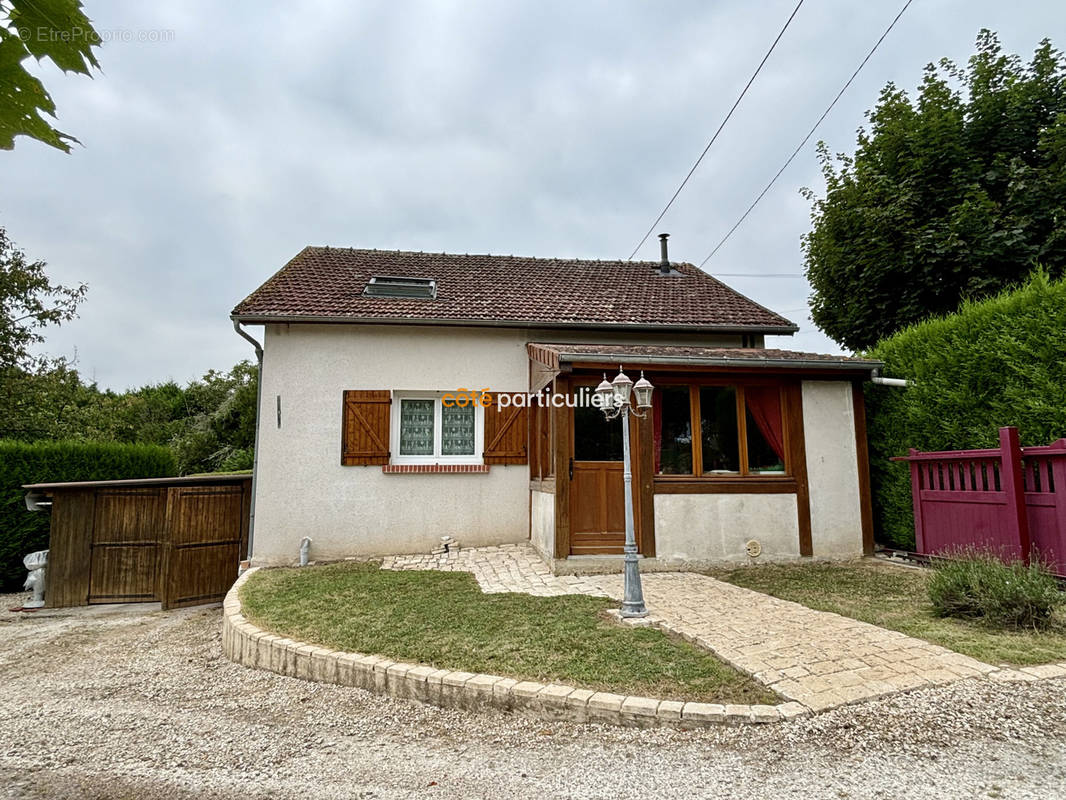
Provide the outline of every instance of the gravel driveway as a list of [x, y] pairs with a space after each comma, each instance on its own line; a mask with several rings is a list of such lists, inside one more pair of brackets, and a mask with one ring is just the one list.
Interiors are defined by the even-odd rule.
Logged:
[[220, 609], [211, 607], [164, 612], [137, 607], [15, 614], [6, 610], [17, 598], [0, 595], [0, 798], [324, 798], [495, 797], [652, 798], [662, 797], [785, 798], [1058, 798], [1066, 795], [1066, 681], [1011, 685], [971, 681], [837, 710], [794, 724], [699, 731], [633, 730], [545, 722], [495, 713], [467, 714], [378, 697], [356, 689], [318, 685], [239, 667], [220, 658]]

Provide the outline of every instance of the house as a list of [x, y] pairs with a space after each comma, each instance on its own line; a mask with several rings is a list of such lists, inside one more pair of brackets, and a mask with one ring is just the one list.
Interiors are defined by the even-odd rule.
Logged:
[[862, 385], [878, 362], [765, 348], [765, 335], [794, 333], [797, 326], [689, 264], [667, 261], [657, 262], [597, 261], [307, 247], [233, 310], [234, 326], [264, 326], [251, 560], [258, 564], [292, 564], [306, 535], [315, 559], [431, 551], [448, 534], [467, 547], [529, 541], [558, 572], [594, 568], [623, 549], [621, 423], [582, 401], [605, 375], [611, 380], [621, 367], [635, 380], [642, 374], [656, 385], [652, 413], [632, 421], [635, 525], [645, 567], [856, 556], [873, 549]]

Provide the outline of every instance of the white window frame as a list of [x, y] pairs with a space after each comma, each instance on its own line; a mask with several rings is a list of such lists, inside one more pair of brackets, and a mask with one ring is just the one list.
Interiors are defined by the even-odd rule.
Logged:
[[[474, 405], [474, 453], [467, 455], [445, 455], [441, 454], [442, 444], [442, 396], [448, 392], [410, 391], [392, 391], [393, 411], [390, 420], [390, 450], [392, 454], [390, 464], [420, 464], [424, 465], [443, 464], [459, 464], [478, 465], [483, 464], [484, 436], [484, 408]], [[400, 455], [400, 427], [402, 414], [401, 404], [403, 400], [425, 400], [434, 399], [434, 453], [430, 455]]]

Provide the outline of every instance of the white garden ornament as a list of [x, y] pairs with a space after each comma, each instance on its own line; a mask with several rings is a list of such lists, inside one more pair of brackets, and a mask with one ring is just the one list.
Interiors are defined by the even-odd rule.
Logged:
[[45, 604], [44, 598], [45, 588], [45, 570], [47, 563], [48, 549], [31, 553], [24, 557], [23, 563], [29, 573], [24, 584], [24, 589], [33, 591], [33, 598], [23, 604], [23, 608], [42, 608]]

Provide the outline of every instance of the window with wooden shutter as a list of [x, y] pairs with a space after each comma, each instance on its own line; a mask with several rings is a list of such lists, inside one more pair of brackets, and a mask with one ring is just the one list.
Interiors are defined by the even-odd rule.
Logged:
[[390, 421], [391, 396], [389, 390], [349, 390], [344, 392], [343, 403], [342, 465], [385, 465], [389, 463]]
[[484, 411], [466, 397], [457, 400], [456, 393], [407, 391], [393, 393], [394, 407], [391, 422], [391, 465], [459, 465], [482, 465], [481, 450]]
[[[528, 459], [528, 407], [512, 404], [526, 401], [525, 393], [493, 393], [493, 403], [484, 411], [484, 450], [483, 455], [485, 464], [526, 464]], [[500, 404], [501, 397], [510, 397], [512, 405]]]

